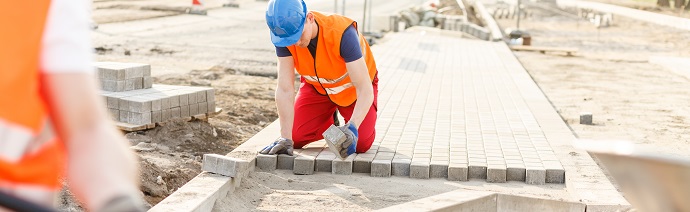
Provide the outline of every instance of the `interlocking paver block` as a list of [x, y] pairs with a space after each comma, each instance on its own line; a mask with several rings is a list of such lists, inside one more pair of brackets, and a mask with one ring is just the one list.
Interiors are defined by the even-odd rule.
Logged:
[[258, 154], [256, 158], [257, 159], [256, 163], [258, 168], [264, 171], [271, 171], [276, 170], [277, 166], [277, 157], [276, 155], [272, 155]]
[[448, 161], [434, 161], [432, 160], [430, 164], [430, 177], [433, 178], [447, 178], [448, 176], [448, 165], [449, 165]]
[[542, 167], [529, 167], [529, 165], [526, 169], [526, 175], [525, 182], [528, 184], [541, 185], [545, 184], [546, 176], [546, 170]]
[[316, 157], [319, 153], [322, 148], [305, 148], [300, 151], [296, 156], [294, 163], [293, 172], [294, 174], [309, 175], [313, 174], [315, 167], [315, 161]]
[[507, 170], [505, 165], [489, 165], [487, 168], [487, 182], [494, 183], [505, 183], [507, 178], [506, 174]]
[[208, 103], [206, 102], [201, 102], [203, 103], [198, 103], [198, 113], [201, 114], [206, 114], [208, 111]]
[[187, 117], [191, 116], [190, 113], [190, 109], [189, 105], [184, 105], [179, 107], [180, 109], [180, 117]]
[[179, 106], [188, 106], [189, 104], [189, 95], [187, 93], [177, 92], [177, 95], [179, 99]]
[[458, 164], [450, 163], [448, 169], [448, 180], [455, 181], [467, 181], [468, 179], [468, 168], [467, 164]]
[[543, 163], [546, 171], [545, 182], [548, 183], [565, 183], [565, 171], [560, 162], [558, 161], [544, 161]]
[[231, 177], [235, 177], [237, 173], [243, 169], [247, 168], [250, 162], [246, 161], [237, 159], [221, 155], [213, 154], [205, 154], [203, 158], [202, 169], [204, 171]]
[[344, 175], [348, 175], [352, 174], [353, 162], [353, 161], [357, 154], [356, 153], [351, 155], [344, 159], [336, 158], [332, 161], [332, 172], [333, 174]]
[[487, 177], [487, 169], [486, 165], [469, 165], [468, 168], [468, 178], [473, 179], [486, 179]]
[[129, 118], [127, 122], [128, 123], [141, 125], [143, 124], [147, 124], [152, 123], [151, 120], [151, 112], [138, 113], [136, 112], [130, 112], [129, 114]]
[[192, 91], [186, 91], [187, 93], [188, 98], [188, 102], [190, 105], [198, 103], [197, 99], [197, 95], [196, 92]]
[[205, 102], [207, 102], [207, 98], [205, 97], [207, 97], [206, 90], [208, 89], [201, 89], [203, 90], [196, 91], [197, 98], [196, 98], [198, 103]]
[[[153, 83], [153, 78], [149, 76], [145, 76], [144, 78], [143, 76], [143, 87], [146, 88], [151, 88]], [[150, 70], [149, 73], [150, 75]]]
[[197, 103], [191, 103], [189, 106], [189, 115], [192, 116], [200, 114], [199, 111], [199, 104]]
[[152, 111], [151, 114], [151, 119], [152, 123], [157, 123], [162, 121], [162, 111], [158, 110], [159, 111]]
[[319, 154], [316, 158], [316, 162], [315, 171], [320, 172], [331, 172], [332, 170], [332, 162], [337, 156], [333, 153], [327, 148], [322, 148], [322, 149]]
[[409, 176], [410, 174], [410, 168], [411, 160], [409, 156], [401, 157], [396, 154], [394, 158], [391, 162], [391, 174], [395, 176]]
[[170, 115], [169, 119], [176, 118], [180, 118], [181, 116], [181, 111], [180, 107], [176, 107], [169, 109], [170, 113]]
[[510, 164], [507, 168], [506, 179], [508, 181], [517, 181], [524, 182], [525, 180], [526, 174], [526, 170], [524, 167], [516, 166], [512, 166], [511, 168]]
[[294, 161], [295, 157], [294, 155], [292, 156], [285, 154], [279, 154], [277, 157], [277, 169], [281, 169], [292, 170], [294, 166]]
[[414, 161], [414, 158], [410, 164], [410, 175], [409, 173], [410, 178], [424, 179], [428, 179], [430, 175], [430, 171], [429, 162], [423, 161]]
[[353, 164], [353, 172], [356, 173], [369, 173], [371, 170], [371, 163], [376, 155], [375, 153], [362, 153], [357, 155], [354, 159]]
[[392, 166], [392, 160], [394, 157], [395, 153], [389, 152], [380, 152], [376, 154], [374, 159], [371, 163], [371, 176], [376, 177], [390, 177], [392, 172], [391, 168]]

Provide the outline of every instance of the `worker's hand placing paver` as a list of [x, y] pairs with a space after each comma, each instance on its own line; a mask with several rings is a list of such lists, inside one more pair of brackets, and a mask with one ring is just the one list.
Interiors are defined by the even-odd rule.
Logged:
[[331, 151], [343, 159], [350, 155], [355, 153], [357, 144], [358, 136], [358, 131], [354, 124], [350, 123], [340, 127], [332, 125], [322, 134]]
[[267, 154], [271, 155], [278, 154], [287, 154], [291, 156], [293, 155], [293, 150], [294, 142], [290, 139], [283, 138], [279, 138], [271, 144], [267, 146], [260, 151], [261, 154]]

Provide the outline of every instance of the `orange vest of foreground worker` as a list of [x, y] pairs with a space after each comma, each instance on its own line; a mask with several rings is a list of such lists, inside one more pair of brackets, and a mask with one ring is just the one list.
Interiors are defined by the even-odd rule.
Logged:
[[[348, 106], [355, 102], [357, 98], [356, 91], [352, 84], [347, 72], [346, 64], [340, 53], [340, 49], [341, 39], [346, 29], [352, 25], [357, 29], [356, 22], [346, 17], [331, 15], [325, 15], [321, 13], [311, 11], [319, 27], [318, 39], [315, 60], [307, 48], [300, 48], [294, 45], [287, 47], [293, 56], [295, 68], [299, 74], [321, 94], [328, 95], [331, 101], [340, 106]], [[359, 41], [363, 57], [367, 66], [371, 80], [373, 80], [377, 71], [374, 59], [366, 39], [359, 33]]]
[[47, 190], [55, 190], [61, 187], [59, 179], [65, 168], [66, 154], [63, 143], [58, 140], [51, 129], [46, 104], [40, 91], [40, 82], [39, 59], [42, 38], [50, 2], [49, 0], [37, 1], [3, 1], [0, 5], [0, 28], [4, 29], [0, 41], [0, 187], [18, 185], [28, 185]]

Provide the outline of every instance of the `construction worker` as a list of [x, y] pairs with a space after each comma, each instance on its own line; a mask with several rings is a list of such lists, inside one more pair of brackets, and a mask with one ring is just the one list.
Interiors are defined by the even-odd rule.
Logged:
[[[368, 44], [362, 34], [357, 31], [357, 23], [347, 17], [308, 10], [303, 0], [270, 0], [266, 13], [266, 21], [271, 33], [271, 41], [275, 45], [278, 58], [278, 83], [275, 96], [281, 127], [280, 138], [259, 152], [265, 154], [285, 153], [292, 155], [293, 148], [301, 148], [308, 143], [322, 139], [322, 133], [334, 123], [333, 115], [336, 110], [344, 117], [346, 124], [339, 128], [346, 134], [348, 139], [338, 151], [347, 151], [341, 156], [365, 152], [371, 147], [375, 137], [374, 127], [376, 122], [378, 81], [376, 64]], [[299, 90], [295, 98], [294, 83], [294, 73], [295, 69], [301, 76]]]
[[[142, 198], [139, 189], [137, 164], [133, 153], [129, 150], [127, 141], [111, 122], [101, 98], [92, 64], [92, 48], [90, 42], [89, 20], [90, 0], [43, 0], [38, 1], [1, 1], [0, 6], [0, 28], [5, 29], [0, 36], [0, 111], [0, 193], [6, 196], [23, 200], [44, 207], [53, 207], [57, 193], [62, 187], [62, 179], [66, 179], [70, 190], [88, 211], [142, 211]], [[8, 208], [0, 206], [0, 212]]]

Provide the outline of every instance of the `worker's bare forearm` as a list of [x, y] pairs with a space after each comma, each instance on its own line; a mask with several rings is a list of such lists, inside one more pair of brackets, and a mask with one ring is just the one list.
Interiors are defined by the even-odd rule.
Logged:
[[346, 64], [350, 78], [356, 90], [357, 96], [357, 100], [355, 106], [350, 122], [354, 124], [359, 128], [371, 107], [373, 103], [374, 97], [373, 88], [371, 80], [369, 76], [369, 72], [363, 57], [359, 59]]
[[137, 195], [138, 185], [138, 175], [136, 163], [133, 153], [129, 150], [127, 141], [111, 122], [104, 105], [97, 92], [99, 88], [93, 75], [82, 73], [62, 73], [60, 74], [46, 74], [42, 76], [43, 93], [48, 103], [52, 119], [59, 137], [66, 143], [66, 147], [69, 154], [68, 176], [71, 189], [84, 202], [89, 210], [98, 210], [108, 199], [121, 195]]
[[278, 83], [275, 96], [276, 104], [280, 121], [281, 131], [281, 137], [289, 139], [292, 139], [292, 132], [294, 116], [294, 108], [295, 96], [294, 79], [295, 75], [294, 70], [294, 62], [293, 57], [279, 57], [278, 60], [278, 78], [277, 76]]
[[276, 104], [280, 120], [281, 132], [281, 137], [289, 139], [292, 139], [292, 132], [294, 117], [294, 100], [295, 96], [294, 91], [288, 91], [277, 89], [276, 92]]

